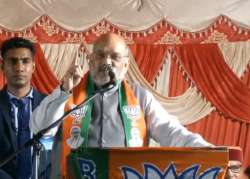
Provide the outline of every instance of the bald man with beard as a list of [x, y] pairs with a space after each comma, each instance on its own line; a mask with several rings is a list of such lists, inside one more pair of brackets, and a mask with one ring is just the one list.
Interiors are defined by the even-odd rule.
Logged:
[[73, 112], [67, 117], [61, 125], [51, 130], [51, 135], [56, 135], [54, 150], [54, 167], [52, 167], [53, 178], [59, 178], [67, 175], [66, 166], [66, 159], [72, 150], [82, 147], [97, 147], [101, 148], [114, 147], [140, 147], [149, 145], [149, 139], [152, 138], [162, 146], [186, 146], [195, 147], [212, 146], [199, 135], [192, 133], [180, 124], [175, 116], [170, 115], [155, 99], [151, 93], [137, 84], [131, 84], [124, 78], [129, 68], [129, 49], [124, 40], [120, 36], [109, 33], [100, 36], [95, 42], [93, 47], [93, 51], [88, 60], [89, 71], [83, 78], [83, 68], [78, 65], [71, 67], [63, 79], [61, 86], [45, 99], [34, 113], [33, 119], [30, 123], [31, 130], [36, 133], [50, 124], [62, 116], [64, 112], [79, 104], [85, 99], [93, 94], [94, 92], [104, 88], [110, 88], [110, 90], [101, 93], [84, 107]]

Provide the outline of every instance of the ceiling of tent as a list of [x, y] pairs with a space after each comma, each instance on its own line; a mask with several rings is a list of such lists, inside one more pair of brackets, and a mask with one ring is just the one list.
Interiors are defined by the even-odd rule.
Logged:
[[198, 31], [207, 27], [217, 19], [221, 15], [226, 16], [236, 23], [243, 27], [250, 28], [250, 12], [248, 9], [250, 6], [250, 1], [248, 0], [197, 0], [115, 0], [33, 0], [0, 0], [0, 26], [10, 30], [21, 30], [28, 27], [43, 15], [47, 15], [60, 26], [66, 29], [75, 31], [84, 30], [104, 19], [123, 29], [130, 31], [138, 31], [146, 29], [164, 19], [175, 26], [181, 29], [192, 32]]

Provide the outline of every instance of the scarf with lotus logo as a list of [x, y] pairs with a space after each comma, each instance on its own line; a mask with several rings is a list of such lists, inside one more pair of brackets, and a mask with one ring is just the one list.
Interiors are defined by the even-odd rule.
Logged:
[[[135, 97], [131, 88], [127, 82], [125, 80], [119, 84], [118, 90], [119, 102], [119, 110], [123, 123], [125, 134], [125, 142], [127, 147], [139, 147], [148, 145], [148, 139], [145, 120], [143, 111], [142, 111], [137, 98]], [[61, 170], [63, 176], [67, 176], [67, 157], [70, 153], [72, 149], [76, 149], [80, 147], [87, 147], [88, 143], [88, 130], [90, 125], [93, 102], [89, 102], [89, 103], [80, 109], [72, 112], [64, 121], [62, 126], [61, 135], [62, 139], [61, 158]], [[65, 111], [67, 111], [79, 104], [88, 97], [93, 95], [94, 89], [94, 84], [92, 79], [90, 75], [86, 75], [80, 83], [73, 90], [73, 94], [68, 100], [65, 107]]]

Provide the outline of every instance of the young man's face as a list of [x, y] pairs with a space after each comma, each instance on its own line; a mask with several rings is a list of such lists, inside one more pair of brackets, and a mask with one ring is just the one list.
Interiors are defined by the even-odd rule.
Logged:
[[14, 49], [9, 49], [3, 58], [3, 66], [2, 66], [4, 74], [7, 80], [7, 87], [10, 88], [19, 89], [30, 85], [30, 80], [31, 82], [32, 75], [35, 69], [35, 63], [32, 54], [30, 50], [26, 48], [12, 48]]

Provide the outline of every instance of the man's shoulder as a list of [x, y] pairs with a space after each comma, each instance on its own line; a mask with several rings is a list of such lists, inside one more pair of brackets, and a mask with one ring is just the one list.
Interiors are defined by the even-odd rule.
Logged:
[[149, 91], [138, 83], [134, 82], [129, 82], [129, 84], [132, 90], [136, 93], [141, 93], [146, 95], [147, 93], [151, 93]]
[[156, 101], [155, 100], [152, 93], [145, 87], [139, 84], [140, 83], [132, 82], [134, 83], [129, 83], [130, 86], [132, 90], [134, 95], [137, 99], [139, 103], [141, 108], [142, 108], [145, 113], [146, 114], [148, 110], [149, 109], [152, 102], [152, 101]]
[[0, 98], [3, 98], [6, 93], [6, 89], [4, 88], [3, 87], [0, 91]]
[[7, 96], [7, 92], [6, 89], [1, 89], [0, 92], [0, 118], [4, 118], [4, 114], [3, 116], [4, 112], [6, 115], [6, 111], [8, 111], [9, 107], [9, 100]]
[[48, 95], [46, 94], [41, 92], [37, 90], [37, 89], [33, 87], [33, 93], [34, 97], [35, 97], [38, 98], [36, 97], [43, 98], [44, 98]]
[[136, 97], [142, 98], [146, 98], [150, 97], [151, 99], [152, 94], [148, 91], [149, 90], [138, 83], [134, 82], [129, 82], [129, 84]]
[[48, 94], [45, 94], [41, 92], [40, 92], [34, 88], [33, 89], [33, 99], [34, 97], [33, 106], [34, 104], [33, 109], [35, 109], [36, 108], [47, 95]]
[[0, 90], [0, 103], [6, 104], [6, 101], [8, 101], [7, 92], [5, 88], [4, 88]]

